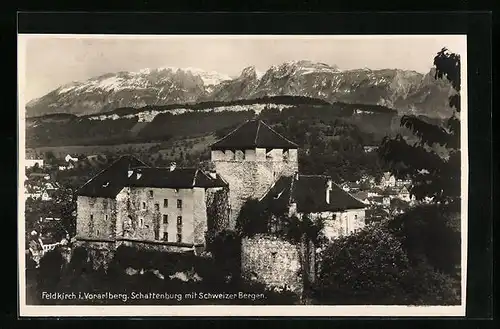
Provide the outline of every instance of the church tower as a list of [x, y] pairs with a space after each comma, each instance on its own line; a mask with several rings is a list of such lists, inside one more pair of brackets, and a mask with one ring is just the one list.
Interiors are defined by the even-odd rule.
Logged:
[[261, 120], [249, 120], [244, 123], [220, 140], [211, 145], [211, 160], [214, 164], [216, 172], [229, 183], [230, 228], [233, 229], [242, 206], [249, 198], [261, 198], [281, 176], [293, 176], [298, 170], [298, 146], [275, 131]]

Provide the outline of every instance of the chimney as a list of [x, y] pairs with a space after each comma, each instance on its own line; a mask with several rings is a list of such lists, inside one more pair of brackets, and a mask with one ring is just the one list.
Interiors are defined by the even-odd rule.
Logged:
[[170, 171], [172, 171], [176, 169], [176, 163], [175, 162], [171, 162], [170, 165]]
[[329, 204], [330, 202], [330, 193], [332, 190], [332, 180], [330, 179], [327, 180], [326, 193], [326, 203]]

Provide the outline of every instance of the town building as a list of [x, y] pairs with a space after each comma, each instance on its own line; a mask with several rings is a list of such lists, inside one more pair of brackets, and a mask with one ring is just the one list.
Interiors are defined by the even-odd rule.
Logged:
[[36, 166], [40, 168], [42, 168], [44, 165], [44, 160], [42, 159], [25, 159], [25, 167], [27, 168], [31, 168]]
[[195, 168], [178, 168], [173, 164], [167, 168], [152, 168], [132, 156], [123, 156], [82, 186], [77, 193], [77, 240], [85, 244], [107, 244], [110, 250], [122, 244], [131, 245], [160, 250], [176, 251], [191, 250], [204, 247], [207, 230], [222, 223], [210, 223], [206, 214], [216, 194], [224, 195], [228, 185], [219, 175], [207, 173]]
[[385, 172], [381, 178], [380, 186], [383, 188], [393, 187], [396, 186], [396, 179], [394, 175], [390, 175], [392, 174], [389, 172]]
[[298, 173], [291, 177], [281, 177], [260, 200], [267, 208], [287, 213], [290, 216], [295, 216], [301, 217], [305, 215], [309, 215], [313, 221], [319, 219], [323, 221], [324, 225], [323, 235], [331, 240], [344, 236], [349, 235], [361, 229], [365, 226], [365, 211], [366, 205], [334, 183], [330, 177], [322, 175], [303, 175]]

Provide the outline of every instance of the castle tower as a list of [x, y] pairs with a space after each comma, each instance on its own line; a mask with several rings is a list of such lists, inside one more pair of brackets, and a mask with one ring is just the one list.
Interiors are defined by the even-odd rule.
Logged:
[[222, 176], [229, 184], [230, 228], [234, 228], [241, 207], [249, 198], [261, 198], [271, 186], [282, 176], [291, 176], [298, 171], [298, 146], [275, 131], [261, 120], [249, 120], [244, 123], [220, 140], [211, 145], [211, 159], [214, 164], [216, 172]]

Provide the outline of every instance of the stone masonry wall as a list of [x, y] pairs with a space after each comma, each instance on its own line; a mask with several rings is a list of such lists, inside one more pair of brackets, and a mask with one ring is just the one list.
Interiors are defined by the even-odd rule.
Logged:
[[119, 240], [116, 244], [116, 248], [123, 246], [131, 247], [136, 248], [139, 250], [162, 251], [160, 252], [192, 252], [194, 248], [183, 246], [176, 246], [163, 243], [160, 242], [156, 243], [139, 241], [127, 240]]
[[115, 225], [117, 217], [116, 206], [116, 202], [114, 199], [106, 198], [94, 198], [83, 196], [78, 196], [77, 201], [77, 207], [76, 232], [78, 237], [98, 239], [111, 239], [115, 237]]
[[94, 270], [101, 269], [107, 270], [109, 265], [115, 254], [116, 249], [116, 245], [114, 241], [86, 241], [78, 240], [76, 243], [76, 247], [82, 247], [87, 250], [88, 260], [91, 261]]
[[289, 242], [273, 236], [263, 235], [256, 236], [242, 239], [241, 258], [241, 265], [242, 275], [245, 279], [252, 280], [262, 283], [270, 287], [286, 287], [290, 290], [299, 294], [303, 291], [303, 281], [301, 275], [301, 264], [299, 252], [297, 246]]
[[[117, 210], [118, 216], [117, 237], [129, 238], [139, 240], [176, 242], [178, 230], [177, 219], [181, 215], [181, 243], [203, 244], [205, 240], [205, 234], [207, 223], [205, 190], [201, 188], [179, 190], [162, 188], [126, 188], [121, 191], [117, 198]], [[182, 200], [182, 208], [177, 208], [177, 200]], [[167, 223], [164, 222], [164, 214], [166, 217]], [[166, 198], [167, 204], [163, 203]]]
[[323, 232], [328, 239], [333, 239], [351, 234], [361, 229], [365, 226], [365, 209], [355, 209], [339, 212], [330, 212], [314, 213], [310, 214], [312, 218], [320, 218], [324, 220], [324, 228]]
[[229, 222], [229, 188], [222, 188], [211, 188], [207, 189], [205, 194], [207, 209], [207, 230], [215, 233], [228, 228]]
[[207, 230], [207, 207], [205, 195], [205, 189], [195, 187], [193, 190], [193, 200], [197, 200], [193, 204], [193, 229], [192, 238], [194, 244], [205, 244], [205, 237]]
[[244, 157], [239, 153], [228, 150], [224, 152], [220, 151], [212, 151], [211, 155], [216, 171], [228, 182], [229, 186], [230, 221], [229, 228], [233, 229], [242, 206], [250, 198], [261, 198], [275, 182], [282, 176], [292, 176], [298, 169], [297, 149], [285, 151], [281, 149], [275, 149], [269, 150], [258, 148], [254, 150], [245, 150]]
[[246, 200], [253, 197], [255, 189], [254, 179], [256, 171], [256, 163], [253, 161], [214, 161], [216, 171], [229, 183], [229, 188], [230, 221], [228, 227], [231, 229], [235, 229], [236, 219], [243, 204]]

